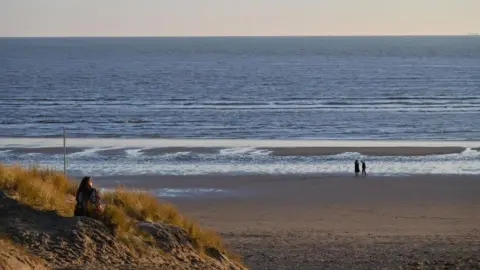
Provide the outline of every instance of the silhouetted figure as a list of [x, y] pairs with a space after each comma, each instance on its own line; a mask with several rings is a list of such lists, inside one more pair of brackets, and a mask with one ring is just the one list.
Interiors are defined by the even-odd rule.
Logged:
[[366, 176], [367, 174], [366, 169], [366, 165], [365, 161], [360, 162], [362, 163], [362, 176]]
[[360, 170], [359, 161], [357, 160], [355, 160], [355, 176], [358, 176], [359, 172], [360, 174]]
[[101, 199], [100, 194], [97, 189], [93, 188], [93, 182], [91, 177], [88, 176], [83, 178], [80, 184], [76, 194], [76, 201], [77, 203], [75, 207], [74, 214], [76, 216], [83, 216], [94, 217], [102, 211]]

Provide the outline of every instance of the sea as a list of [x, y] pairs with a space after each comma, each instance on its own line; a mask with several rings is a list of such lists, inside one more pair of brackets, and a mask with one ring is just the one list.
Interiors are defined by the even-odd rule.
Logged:
[[[366, 160], [370, 175], [449, 174], [480, 174], [480, 36], [387, 36], [381, 37], [185, 37], [131, 38], [0, 38], [0, 163], [35, 164], [63, 169], [63, 131], [67, 136], [67, 169], [70, 174], [99, 176], [156, 174], [163, 175], [236, 174], [303, 174], [318, 173], [351, 174], [354, 159]], [[329, 155], [274, 155], [272, 147], [322, 147], [329, 146], [370, 147], [378, 145], [404, 147], [463, 147], [458, 153], [402, 156], [394, 155], [365, 155], [353, 150]]]

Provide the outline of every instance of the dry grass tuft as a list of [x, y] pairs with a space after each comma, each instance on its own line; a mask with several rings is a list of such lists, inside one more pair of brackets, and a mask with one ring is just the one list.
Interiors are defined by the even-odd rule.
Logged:
[[[99, 217], [123, 242], [128, 244], [134, 253], [141, 253], [142, 248], [139, 239], [147, 246], [154, 242], [152, 237], [137, 230], [134, 224], [138, 221], [160, 222], [178, 226], [186, 230], [197, 250], [203, 252], [208, 248], [215, 248], [223, 252], [227, 252], [221, 238], [213, 232], [202, 228], [196, 223], [182, 216], [173, 205], [166, 203], [161, 203], [153, 196], [147, 193], [138, 191], [127, 191], [120, 187], [114, 191], [102, 194], [102, 198], [105, 203], [104, 213]], [[41, 210], [54, 210], [64, 216], [72, 216], [75, 204], [74, 196], [78, 185], [65, 178], [62, 174], [50, 169], [41, 169], [37, 166], [32, 166], [25, 168], [17, 165], [7, 166], [0, 164], [0, 190], [4, 190], [21, 202]], [[239, 259], [236, 255], [228, 253], [229, 257]]]
[[56, 172], [50, 169], [41, 169], [35, 165], [28, 168], [24, 168], [18, 165], [8, 166], [0, 164], [0, 189], [5, 190], [21, 202], [41, 210], [56, 210], [60, 215], [69, 216], [73, 215], [74, 201], [68, 198], [77, 187], [73, 182], [64, 179], [63, 175]]
[[106, 219], [104, 222], [112, 222], [117, 225], [117, 232], [124, 232], [132, 227], [129, 222], [136, 221], [161, 222], [181, 227], [187, 231], [194, 245], [198, 250], [202, 251], [208, 248], [215, 248], [225, 252], [225, 247], [222, 240], [216, 233], [202, 228], [196, 223], [182, 216], [173, 205], [166, 203], [159, 203], [155, 197], [145, 192], [137, 191], [125, 191], [122, 187], [118, 187], [115, 191], [103, 194], [103, 199], [107, 206], [105, 209]]

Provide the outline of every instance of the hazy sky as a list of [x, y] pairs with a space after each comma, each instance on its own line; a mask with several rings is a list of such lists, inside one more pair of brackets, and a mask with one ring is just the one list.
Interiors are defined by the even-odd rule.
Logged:
[[463, 34], [480, 32], [480, 0], [0, 0], [0, 36], [191, 36], [284, 35], [380, 35]]

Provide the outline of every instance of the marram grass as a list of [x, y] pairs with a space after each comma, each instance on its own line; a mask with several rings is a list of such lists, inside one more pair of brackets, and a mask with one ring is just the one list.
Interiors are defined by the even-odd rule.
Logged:
[[[128, 191], [120, 187], [113, 191], [102, 193], [102, 198], [105, 204], [104, 213], [98, 218], [111, 229], [124, 242], [130, 239], [141, 237], [145, 243], [153, 243], [153, 239], [140, 231], [133, 225], [138, 221], [162, 222], [182, 227], [186, 230], [197, 250], [202, 252], [208, 248], [215, 248], [223, 252], [227, 252], [221, 238], [216, 233], [202, 228], [196, 223], [181, 215], [173, 205], [160, 202], [153, 196], [147, 193], [139, 191]], [[36, 209], [56, 211], [59, 215], [67, 217], [73, 216], [77, 184], [69, 179], [65, 179], [63, 174], [52, 169], [44, 169], [37, 166], [24, 167], [17, 165], [6, 165], [0, 164], [0, 188], [19, 201]], [[141, 250], [138, 241], [130, 241], [129, 245], [137, 251]], [[229, 253], [229, 257], [239, 261], [239, 256]]]

